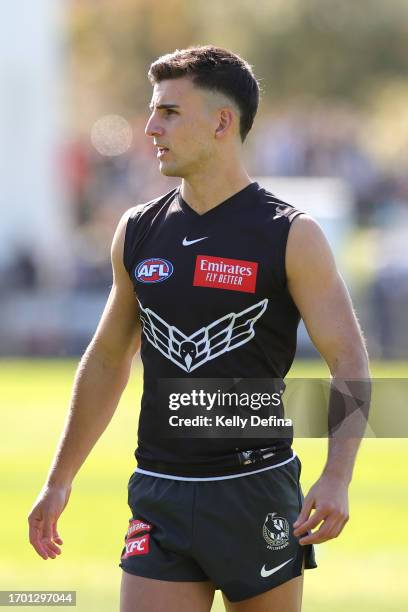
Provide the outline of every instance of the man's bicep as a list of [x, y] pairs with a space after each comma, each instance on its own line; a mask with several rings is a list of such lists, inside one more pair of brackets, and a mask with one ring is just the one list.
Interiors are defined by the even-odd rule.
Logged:
[[331, 371], [335, 368], [337, 361], [346, 354], [351, 355], [354, 351], [358, 352], [361, 343], [361, 335], [348, 292], [340, 275], [336, 273], [332, 279], [326, 279], [326, 284], [316, 276], [314, 283], [306, 287], [301, 285], [293, 288], [293, 296], [312, 342], [327, 362]]
[[310, 337], [319, 352], [325, 359], [331, 371], [335, 370], [339, 360], [359, 358], [365, 351], [361, 333], [346, 286], [337, 269], [331, 249], [321, 229], [315, 221], [308, 217], [299, 217], [294, 223], [289, 233], [286, 256], [286, 265], [288, 281], [288, 288], [298, 308]]
[[140, 329], [139, 308], [132, 284], [123, 262], [123, 251], [127, 218], [125, 213], [119, 223], [113, 239], [111, 253], [113, 276], [113, 284], [106, 304], [92, 342], [94, 348], [103, 354], [104, 358], [108, 360], [113, 364], [120, 364], [124, 360], [130, 360], [139, 348], [140, 342]]

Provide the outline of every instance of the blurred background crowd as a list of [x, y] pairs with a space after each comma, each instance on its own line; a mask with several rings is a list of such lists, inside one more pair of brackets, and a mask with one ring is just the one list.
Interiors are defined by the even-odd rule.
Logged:
[[[32, 44], [26, 53], [8, 54], [0, 63], [6, 94], [0, 125], [6, 145], [1, 158], [0, 277], [0, 354], [68, 355], [81, 353], [89, 341], [111, 286], [110, 244], [117, 223], [123, 211], [172, 189], [180, 181], [160, 176], [152, 145], [144, 132], [151, 92], [146, 73], [151, 62], [161, 54], [193, 44], [218, 44], [243, 55], [253, 66], [262, 88], [261, 106], [246, 145], [246, 158], [251, 177], [268, 177], [273, 192], [284, 200], [286, 194], [272, 188], [283, 177], [295, 184], [298, 179], [336, 178], [346, 186], [348, 195], [338, 227], [346, 227], [335, 247], [339, 266], [348, 283], [372, 358], [406, 358], [408, 347], [408, 57], [408, 6], [404, 0], [351, 2], [344, 0], [286, 0], [221, 3], [214, 1], [80, 0], [50, 4], [45, 0], [39, 3], [44, 13], [28, 6], [25, 26], [14, 8], [8, 9]], [[305, 355], [313, 353], [304, 336], [298, 350]], [[11, 40], [4, 40], [0, 47], [10, 48]], [[302, 209], [302, 195], [293, 203]]]

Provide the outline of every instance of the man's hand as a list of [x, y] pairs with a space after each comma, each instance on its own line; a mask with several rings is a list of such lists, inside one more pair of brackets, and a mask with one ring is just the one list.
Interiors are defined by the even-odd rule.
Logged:
[[[302, 509], [294, 525], [294, 534], [297, 538], [317, 527], [321, 523], [319, 529], [313, 533], [300, 538], [299, 543], [302, 545], [321, 543], [336, 537], [340, 534], [349, 517], [348, 510], [348, 486], [345, 481], [337, 476], [327, 474], [323, 474], [310, 490], [304, 501]], [[312, 509], [316, 509], [314, 513], [310, 515]]]
[[56, 545], [64, 544], [57, 531], [57, 522], [67, 503], [71, 492], [71, 487], [54, 486], [46, 485], [40, 493], [28, 517], [29, 527], [29, 539], [31, 544], [39, 555], [44, 559], [54, 558], [61, 553], [61, 549]]

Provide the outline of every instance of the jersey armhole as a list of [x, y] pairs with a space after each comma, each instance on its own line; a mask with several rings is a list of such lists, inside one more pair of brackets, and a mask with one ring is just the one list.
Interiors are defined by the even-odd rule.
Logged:
[[123, 263], [125, 268], [131, 277], [131, 273], [133, 250], [136, 232], [136, 228], [140, 217], [141, 212], [136, 205], [129, 214], [126, 225], [124, 240], [123, 253]]

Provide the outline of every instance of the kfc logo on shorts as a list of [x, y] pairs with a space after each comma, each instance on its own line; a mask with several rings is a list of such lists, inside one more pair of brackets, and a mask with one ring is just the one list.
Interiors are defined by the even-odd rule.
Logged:
[[149, 533], [145, 535], [137, 538], [131, 539], [126, 542], [125, 547], [124, 554], [122, 555], [122, 559], [126, 559], [132, 556], [147, 554], [149, 551], [149, 537], [150, 539]]
[[136, 534], [140, 532], [149, 531], [151, 531], [152, 527], [153, 526], [149, 524], [142, 521], [138, 519], [134, 519], [129, 521], [129, 525], [127, 533], [127, 537], [129, 538]]
[[145, 283], [157, 283], [168, 279], [172, 275], [174, 268], [171, 262], [161, 258], [149, 258], [137, 264], [134, 274], [136, 279], [140, 282]]

